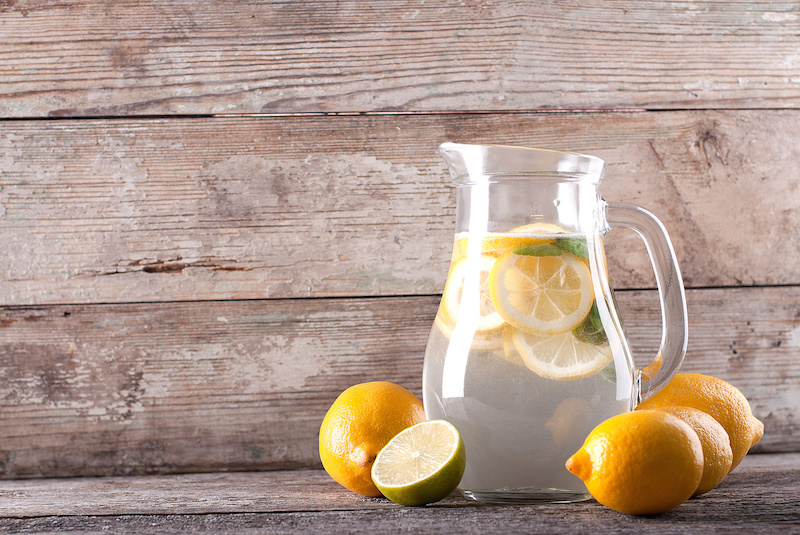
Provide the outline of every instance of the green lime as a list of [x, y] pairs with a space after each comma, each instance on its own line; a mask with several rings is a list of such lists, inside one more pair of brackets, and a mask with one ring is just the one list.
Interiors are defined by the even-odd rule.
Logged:
[[458, 485], [465, 469], [465, 450], [463, 442], [456, 428], [450, 423], [444, 420], [429, 420], [410, 427], [397, 434], [379, 453], [373, 465], [371, 473], [373, 482], [385, 497], [399, 504], [409, 506], [418, 506], [438, 501], [448, 496]]

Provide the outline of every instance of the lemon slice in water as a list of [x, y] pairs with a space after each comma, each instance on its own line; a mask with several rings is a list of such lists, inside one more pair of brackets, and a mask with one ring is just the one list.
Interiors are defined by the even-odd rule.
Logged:
[[[520, 254], [514, 251], [506, 253], [495, 262], [490, 274], [488, 284], [493, 305], [501, 317], [516, 328], [538, 335], [551, 335], [570, 331], [580, 324], [590, 312], [594, 299], [590, 272], [585, 263], [572, 254], [552, 246], [543, 245], [538, 248], [546, 251], [540, 256], [533, 254]], [[559, 254], [547, 253], [551, 249]]]
[[539, 336], [517, 329], [511, 334], [514, 345], [528, 368], [545, 378], [559, 380], [571, 380], [590, 376], [600, 371], [612, 360], [613, 356], [609, 345], [594, 345], [577, 339], [572, 332], [568, 332], [549, 336]]
[[496, 259], [489, 255], [481, 255], [475, 262], [465, 256], [453, 263], [445, 287], [442, 300], [442, 314], [452, 328], [464, 314], [476, 318], [476, 332], [485, 334], [500, 329], [506, 323], [496, 311], [486, 283]]

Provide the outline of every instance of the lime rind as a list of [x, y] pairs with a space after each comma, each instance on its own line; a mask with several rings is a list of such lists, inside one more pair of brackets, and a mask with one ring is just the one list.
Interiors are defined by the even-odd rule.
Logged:
[[465, 468], [465, 451], [463, 442], [456, 428], [450, 423], [444, 420], [431, 420], [414, 425], [406, 429], [394, 437], [379, 453], [373, 465], [371, 475], [376, 487], [389, 499], [399, 504], [409, 506], [419, 506], [438, 501], [451, 494], [459, 484]]

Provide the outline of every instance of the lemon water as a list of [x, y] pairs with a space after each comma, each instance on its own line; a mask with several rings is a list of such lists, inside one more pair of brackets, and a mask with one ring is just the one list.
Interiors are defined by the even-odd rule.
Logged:
[[565, 461], [578, 450], [593, 427], [611, 416], [631, 409], [633, 385], [629, 352], [623, 344], [609, 292], [599, 292], [600, 300], [595, 299], [595, 285], [606, 286], [605, 280], [591, 274], [586, 236], [562, 233], [551, 235], [492, 234], [480, 236], [478, 246], [465, 234], [456, 235], [451, 271], [426, 350], [423, 395], [427, 419], [446, 419], [455, 425], [463, 437], [468, 462], [459, 489], [468, 498], [495, 502], [574, 501], [590, 498], [582, 481], [565, 469]]

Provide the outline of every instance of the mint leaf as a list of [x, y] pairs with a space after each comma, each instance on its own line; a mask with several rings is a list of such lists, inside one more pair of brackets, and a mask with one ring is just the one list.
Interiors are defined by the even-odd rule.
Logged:
[[614, 366], [607, 366], [601, 370], [600, 373], [605, 379], [612, 383], [616, 383], [616, 371]]
[[515, 250], [514, 254], [540, 257], [551, 256], [560, 256], [563, 254], [562, 250], [555, 246], [546, 244], [537, 244], [535, 245], [529, 245]]
[[594, 345], [603, 345], [608, 344], [608, 340], [603, 328], [601, 319], [595, 301], [589, 313], [582, 323], [573, 330], [573, 335], [580, 341]]
[[588, 249], [586, 239], [582, 237], [579, 238], [575, 237], [562, 237], [557, 239], [557, 245], [562, 249], [576, 256], [584, 259], [588, 259]]

